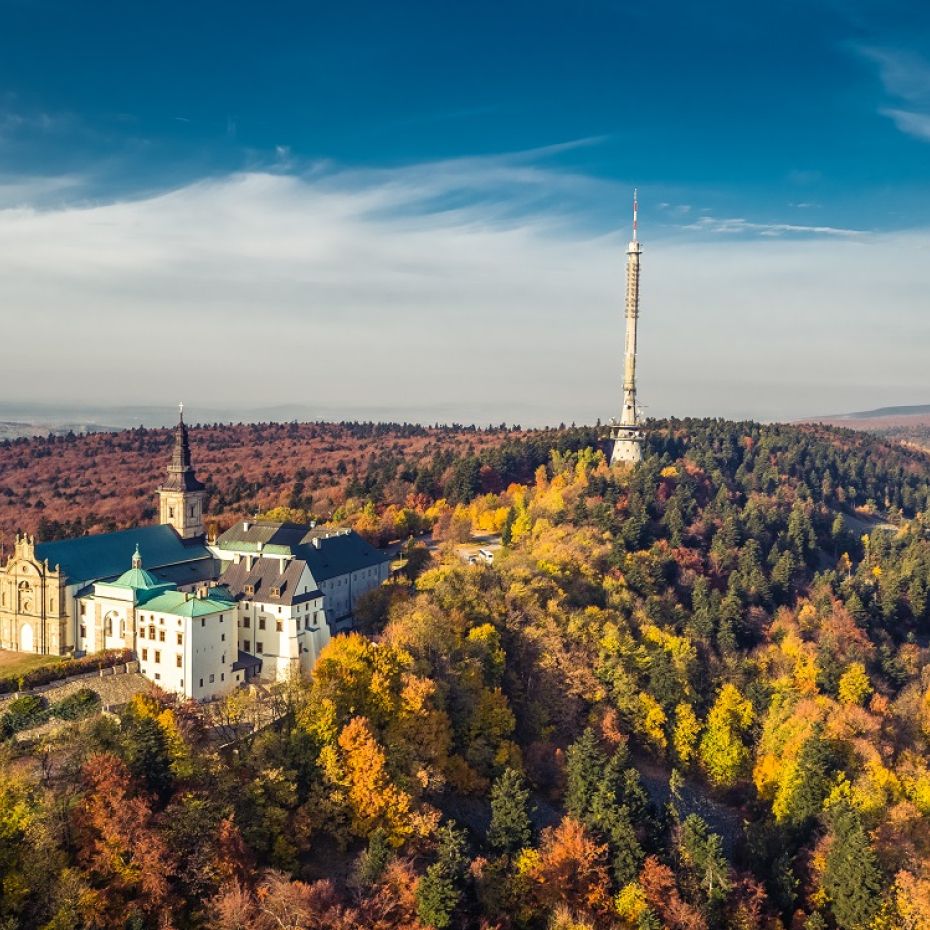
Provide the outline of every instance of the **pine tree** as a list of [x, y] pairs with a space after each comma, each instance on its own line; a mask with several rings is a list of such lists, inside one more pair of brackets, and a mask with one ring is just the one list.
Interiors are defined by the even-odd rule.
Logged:
[[607, 762], [606, 755], [600, 747], [596, 736], [592, 728], [587, 727], [582, 734], [568, 749], [566, 761], [566, 777], [567, 781], [565, 802], [568, 813], [580, 820], [585, 821], [599, 788]]
[[529, 791], [521, 774], [515, 770], [508, 767], [494, 783], [491, 794], [491, 821], [487, 836], [488, 845], [501, 852], [512, 853], [530, 844], [532, 832], [528, 811]]
[[452, 917], [462, 898], [462, 888], [467, 862], [464, 833], [456, 828], [455, 823], [451, 821], [440, 830], [437, 861], [431, 864], [417, 886], [417, 913], [423, 923], [438, 930], [443, 930], [450, 925]]
[[126, 738], [129, 767], [133, 776], [143, 782], [149, 791], [164, 801], [170, 794], [174, 779], [171, 770], [171, 761], [167, 742], [164, 731], [157, 721], [151, 717], [136, 717], [128, 729]]
[[857, 930], [866, 926], [879, 909], [883, 885], [882, 876], [875, 856], [857, 811], [846, 803], [834, 810], [832, 821], [833, 842], [826, 858], [823, 880], [823, 887], [830, 899], [832, 911], [837, 924], [843, 930]]

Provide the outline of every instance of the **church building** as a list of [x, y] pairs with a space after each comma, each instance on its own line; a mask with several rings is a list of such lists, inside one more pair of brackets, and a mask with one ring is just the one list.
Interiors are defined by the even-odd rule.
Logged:
[[174, 448], [166, 484], [158, 490], [161, 524], [38, 544], [31, 536], [17, 537], [13, 553], [4, 566], [0, 566], [0, 648], [53, 655], [102, 650], [116, 645], [119, 636], [107, 632], [121, 613], [110, 598], [88, 599], [97, 583], [115, 582], [126, 570], [137, 551], [144, 557], [146, 569], [156, 581], [187, 591], [217, 576], [217, 562], [204, 544], [203, 533], [204, 485], [196, 479], [192, 469], [187, 428], [182, 415], [175, 430]]

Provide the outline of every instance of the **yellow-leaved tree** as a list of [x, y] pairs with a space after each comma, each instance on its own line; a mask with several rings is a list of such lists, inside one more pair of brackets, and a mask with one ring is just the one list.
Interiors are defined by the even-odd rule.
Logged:
[[867, 673], [864, 666], [861, 662], [852, 662], [840, 678], [838, 686], [838, 695], [840, 702], [844, 704], [861, 706], [872, 693], [872, 687]]
[[744, 698], [733, 684], [727, 683], [721, 689], [714, 704], [709, 713], [700, 745], [700, 756], [702, 765], [710, 781], [719, 786], [732, 786], [746, 771], [750, 757], [749, 750], [744, 742], [744, 738], [754, 716], [751, 702]]

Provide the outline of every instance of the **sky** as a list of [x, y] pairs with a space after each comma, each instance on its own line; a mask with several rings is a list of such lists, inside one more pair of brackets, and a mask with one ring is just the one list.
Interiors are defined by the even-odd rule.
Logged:
[[182, 399], [190, 420], [274, 410], [305, 416], [534, 424], [604, 420], [619, 412], [625, 263], [633, 187], [639, 188], [642, 259], [639, 394], [646, 415], [708, 415], [772, 420], [930, 401], [930, 5], [914, 2], [611, 2], [595, 0], [483, 2], [193, 3], [125, 4], [0, 0], [0, 418], [15, 419], [37, 409], [173, 408]]

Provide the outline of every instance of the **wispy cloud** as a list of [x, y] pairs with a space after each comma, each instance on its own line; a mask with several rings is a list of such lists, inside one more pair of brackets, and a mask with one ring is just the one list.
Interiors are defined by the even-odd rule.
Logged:
[[[624, 200], [625, 189], [520, 158], [498, 156], [362, 171], [317, 164], [298, 174], [264, 170], [215, 178], [142, 199], [56, 208], [0, 208], [0, 300], [6, 328], [0, 347], [0, 395], [11, 401], [72, 399], [100, 403], [174, 403], [179, 382], [189, 403], [225, 407], [291, 403], [402, 416], [425, 401], [466, 418], [551, 422], [613, 415], [618, 401], [626, 229], [593, 233], [567, 205]], [[927, 233], [857, 236], [853, 230], [708, 217], [687, 235], [660, 238], [640, 223], [645, 243], [640, 365], [643, 398], [653, 412], [799, 417], [818, 409], [854, 409], [904, 399], [924, 388], [930, 326], [925, 315]], [[57, 338], [35, 343], [36, 320]], [[875, 319], [874, 293], [883, 293], [885, 312]], [[713, 233], [731, 231], [725, 247]]]
[[900, 131], [924, 141], [930, 141], [930, 63], [918, 55], [905, 50], [869, 47], [859, 47], [859, 53], [878, 67], [879, 75], [886, 93], [898, 102], [899, 106], [883, 106], [878, 112], [891, 119]]
[[[828, 236], [845, 238], [860, 237], [864, 235], [863, 230], [822, 225], [812, 225], [778, 222], [770, 223], [754, 222], [741, 218], [719, 218], [712, 216], [704, 216], [695, 222], [684, 226], [683, 228], [725, 234], [756, 234], [768, 237], [775, 237], [789, 235]], [[797, 207], [810, 207], [810, 204], [796, 204]]]
[[879, 112], [892, 119], [899, 130], [907, 134], [926, 141], [930, 141], [930, 113], [923, 113], [891, 108], [884, 108]]

